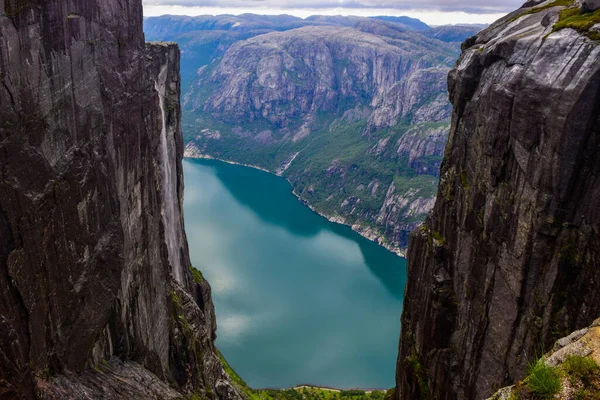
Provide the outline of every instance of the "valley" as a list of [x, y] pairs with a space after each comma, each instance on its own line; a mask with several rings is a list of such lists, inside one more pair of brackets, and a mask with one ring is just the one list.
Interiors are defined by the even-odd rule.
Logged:
[[255, 166], [286, 178], [292, 185], [297, 196], [317, 212], [333, 221], [348, 225], [366, 237], [402, 255], [408, 242], [408, 233], [418, 225], [433, 206], [439, 168], [449, 129], [450, 105], [447, 99], [446, 76], [458, 56], [460, 41], [478, 31], [479, 27], [430, 27], [416, 20], [317, 16], [305, 19], [282, 16], [275, 17], [243, 15], [238, 17], [158, 17], [145, 20], [145, 30], [151, 39], [176, 40], [182, 47], [183, 130], [187, 157], [206, 157]]
[[[432, 27], [406, 17], [276, 16], [163, 17], [143, 20], [143, 0], [0, 1], [0, 400], [130, 400], [597, 400], [600, 395], [600, 76], [600, 0], [535, 0], [496, 7], [491, 1], [461, 2], [457, 12], [513, 11], [480, 32], [473, 26]], [[292, 190], [314, 210], [352, 228], [329, 222], [298, 202]], [[254, 165], [250, 168], [214, 160], [184, 159], [184, 155]], [[374, 242], [407, 256], [407, 261]]]

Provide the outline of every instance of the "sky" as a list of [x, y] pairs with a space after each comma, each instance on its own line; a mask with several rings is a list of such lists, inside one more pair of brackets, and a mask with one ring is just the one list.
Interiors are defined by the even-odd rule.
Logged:
[[145, 16], [154, 16], [167, 14], [188, 15], [193, 16], [198, 15], [241, 14], [245, 13], [266, 14], [270, 15], [279, 14], [287, 14], [305, 18], [311, 15], [346, 15], [369, 16], [385, 15], [398, 16], [403, 15], [418, 18], [431, 25], [478, 23], [490, 23], [498, 19], [507, 13], [518, 8], [523, 4], [525, 0], [143, 0]]

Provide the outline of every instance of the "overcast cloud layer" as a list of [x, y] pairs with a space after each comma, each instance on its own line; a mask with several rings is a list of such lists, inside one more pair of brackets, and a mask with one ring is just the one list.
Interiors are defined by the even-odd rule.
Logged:
[[525, 0], [336, 0], [203, 0], [144, 0], [144, 5], [155, 6], [186, 6], [220, 8], [259, 9], [278, 9], [282, 10], [291, 9], [299, 10], [303, 9], [320, 10], [334, 9], [377, 10], [424, 10], [450, 12], [463, 12], [476, 14], [489, 13], [507, 13], [521, 6]]

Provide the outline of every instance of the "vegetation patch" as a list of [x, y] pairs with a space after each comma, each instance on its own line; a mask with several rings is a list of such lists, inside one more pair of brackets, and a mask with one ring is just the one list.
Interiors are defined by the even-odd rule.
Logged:
[[4, 8], [5, 12], [1, 16], [12, 18], [16, 17], [23, 11], [27, 8], [28, 4], [27, 0], [6, 0], [4, 4]]
[[348, 390], [340, 390], [307, 386], [302, 386], [286, 389], [261, 389], [259, 390], [251, 389], [243, 379], [236, 373], [226, 360], [221, 353], [217, 350], [221, 363], [225, 371], [229, 376], [236, 387], [246, 399], [251, 400], [391, 400], [391, 394], [394, 390], [386, 391], [381, 390], [369, 391], [356, 389]]
[[567, 377], [572, 385], [577, 385], [582, 384], [587, 392], [595, 392], [597, 397], [593, 398], [600, 398], [600, 388], [599, 384], [600, 374], [600, 367], [593, 359], [580, 356], [570, 356], [561, 367]]
[[407, 361], [412, 371], [418, 382], [419, 387], [421, 396], [422, 399], [427, 400], [431, 398], [427, 375], [427, 371], [426, 367], [422, 363], [421, 358], [414, 348], [412, 355], [408, 357]]
[[201, 272], [202, 271], [200, 271], [192, 266], [189, 266], [189, 269], [193, 277], [195, 283], [200, 284], [204, 281], [204, 278]]
[[530, 392], [540, 399], [551, 399], [558, 393], [561, 388], [561, 382], [559, 373], [556, 369], [547, 365], [544, 358], [541, 358], [529, 366], [528, 371], [528, 376], [525, 381], [526, 385]]
[[580, 356], [570, 355], [561, 366], [553, 367], [547, 365], [544, 357], [531, 364], [528, 370], [528, 375], [523, 381], [518, 383], [512, 390], [510, 400], [528, 400], [533, 399], [545, 400], [559, 398], [578, 400], [585, 400], [600, 399], [600, 367], [593, 359]]
[[432, 233], [433, 238], [439, 243], [442, 244], [446, 244], [446, 241], [443, 235], [439, 232], [434, 230]]
[[465, 170], [462, 170], [461, 175], [461, 184], [464, 189], [468, 190], [470, 187], [468, 180], [467, 174]]
[[554, 7], [571, 7], [576, 3], [572, 0], [557, 0], [541, 7], [535, 7], [524, 13], [516, 16], [509, 21], [512, 22], [522, 17], [527, 15], [531, 15]]
[[183, 308], [182, 300], [181, 299], [176, 293], [173, 289], [170, 291], [172, 302], [173, 302], [174, 310], [173, 310], [176, 315], [178, 315]]
[[199, 395], [201, 394], [195, 393], [191, 395], [186, 397], [186, 400], [205, 400], [209, 398], [205, 396], [203, 396]]
[[304, 386], [285, 390], [261, 390], [257, 392], [262, 400], [385, 400], [387, 391], [340, 390]]
[[581, 33], [586, 35], [594, 40], [600, 40], [600, 32], [590, 32], [590, 29], [595, 25], [600, 23], [600, 9], [592, 12], [583, 12], [579, 7], [574, 7], [561, 10], [559, 20], [553, 27], [553, 32], [568, 28], [574, 29]]

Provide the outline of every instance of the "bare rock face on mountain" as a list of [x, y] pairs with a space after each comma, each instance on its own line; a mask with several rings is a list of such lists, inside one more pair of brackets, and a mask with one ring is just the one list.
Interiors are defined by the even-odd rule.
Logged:
[[[584, 14], [577, 2], [561, 7], [550, 1], [533, 8], [524, 8], [504, 18], [464, 44], [464, 52], [449, 78], [450, 94], [454, 108], [451, 132], [441, 172], [441, 181], [434, 210], [423, 226], [413, 234], [408, 255], [409, 267], [397, 372], [397, 397], [403, 399], [468, 399], [485, 398], [498, 388], [524, 377], [527, 363], [562, 336], [589, 325], [600, 313], [600, 293], [596, 285], [600, 278], [600, 48], [593, 31], [586, 30], [598, 15]], [[575, 25], [579, 30], [572, 29], [568, 17], [591, 23]]]
[[229, 383], [213, 345], [216, 326], [208, 282], [192, 277], [181, 211], [183, 190], [182, 167], [183, 142], [179, 122], [179, 52], [176, 44], [144, 44], [141, 1], [4, 1], [0, 3], [0, 398], [175, 398], [184, 395], [211, 393], [220, 398], [240, 397]]
[[[344, 107], [344, 103], [369, 106], [376, 111], [369, 121], [378, 127], [395, 125], [398, 118], [414, 112], [410, 122], [439, 122], [449, 117], [449, 106], [445, 98], [443, 77], [448, 71], [438, 66], [438, 61], [426, 47], [408, 43], [400, 46], [391, 39], [389, 44], [384, 38], [350, 28], [330, 27], [308, 27], [290, 31], [259, 36], [236, 44], [228, 51], [218, 66], [208, 77], [209, 82], [220, 87], [203, 103], [195, 103], [215, 118], [225, 122], [254, 121], [261, 118], [269, 122], [277, 130], [288, 128], [281, 134], [290, 134], [298, 139], [315, 122], [318, 112], [334, 113]], [[435, 110], [419, 112], [419, 108], [433, 93], [441, 98], [439, 103], [427, 102], [427, 106]], [[294, 126], [298, 119], [303, 123]]]

